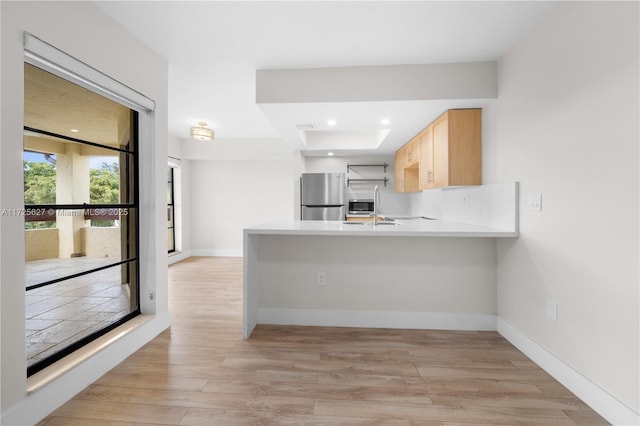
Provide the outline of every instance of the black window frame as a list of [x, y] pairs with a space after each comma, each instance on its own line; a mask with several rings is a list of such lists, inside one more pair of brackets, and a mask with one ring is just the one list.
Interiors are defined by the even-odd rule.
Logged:
[[[25, 293], [31, 290], [89, 274], [121, 265], [133, 266], [133, 276], [136, 288], [135, 293], [136, 308], [114, 322], [80, 339], [42, 359], [27, 366], [27, 377], [31, 376], [95, 340], [137, 316], [141, 315], [140, 300], [140, 227], [139, 178], [139, 112], [130, 108], [132, 133], [129, 143], [129, 149], [120, 148], [58, 134], [40, 129], [25, 126], [23, 130], [82, 144], [107, 149], [113, 151], [132, 155], [133, 171], [127, 166], [124, 171], [127, 175], [127, 183], [131, 178], [133, 182], [133, 194], [131, 202], [115, 204], [51, 204], [25, 205], [25, 211], [37, 209], [72, 210], [82, 210], [86, 212], [93, 209], [112, 209], [119, 208], [133, 210], [135, 213], [133, 223], [133, 238], [134, 256], [114, 263], [36, 284], [26, 287]], [[127, 233], [129, 239], [131, 234]]]
[[168, 166], [168, 184], [170, 184], [170, 189], [171, 201], [167, 203], [167, 214], [168, 220], [173, 226], [169, 225], [168, 227], [171, 231], [171, 236], [172, 246], [169, 248], [168, 246], [168, 254], [176, 253], [176, 244], [175, 221], [175, 168], [171, 166]]

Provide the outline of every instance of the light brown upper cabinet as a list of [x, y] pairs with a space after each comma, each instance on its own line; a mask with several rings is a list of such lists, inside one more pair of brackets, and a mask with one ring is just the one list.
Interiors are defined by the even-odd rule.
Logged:
[[419, 185], [419, 170], [420, 148], [420, 141], [418, 137], [416, 137], [406, 144], [406, 148], [405, 152], [406, 156], [406, 162], [404, 170], [404, 192], [416, 192], [420, 190]]
[[419, 173], [419, 189], [429, 189], [434, 188], [434, 173], [433, 144], [433, 133], [432, 126], [429, 126], [420, 133], [420, 150]]
[[[456, 109], [446, 111], [409, 142], [396, 152], [396, 182], [401, 175], [402, 187], [396, 186], [396, 192], [406, 192], [450, 186], [477, 185], [482, 184], [482, 140], [481, 109]], [[410, 150], [412, 154], [412, 162], [408, 161]], [[405, 172], [400, 175], [402, 168]]]
[[481, 109], [463, 109], [459, 110], [449, 110], [442, 115], [432, 123], [433, 143], [433, 188], [449, 186], [476, 185], [482, 184], [482, 142]]
[[409, 168], [415, 165], [419, 162], [420, 152], [420, 142], [419, 137], [415, 137], [409, 142], [405, 145], [406, 161], [405, 167]]
[[416, 192], [420, 190], [419, 179], [420, 142], [417, 137], [410, 142], [406, 144], [396, 152], [395, 159], [395, 188], [396, 192]]
[[405, 153], [405, 146], [396, 151], [395, 158], [394, 166], [395, 184], [395, 192], [404, 192], [404, 170], [406, 162], [405, 161], [406, 158]]

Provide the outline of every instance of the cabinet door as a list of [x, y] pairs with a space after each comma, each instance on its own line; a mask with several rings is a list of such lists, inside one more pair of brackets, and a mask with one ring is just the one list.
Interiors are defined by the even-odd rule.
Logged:
[[449, 186], [449, 137], [448, 118], [445, 114], [443, 118], [434, 123], [433, 128], [433, 187], [435, 188]]
[[422, 189], [428, 189], [433, 188], [434, 179], [433, 168], [433, 131], [432, 126], [428, 126], [420, 135], [420, 145], [419, 188]]
[[480, 185], [482, 182], [482, 121], [480, 109], [463, 109], [461, 110], [450, 110], [447, 115], [448, 119], [448, 185]]
[[417, 162], [412, 166], [404, 168], [404, 192], [419, 192], [419, 168]]
[[403, 148], [400, 148], [395, 155], [395, 165], [394, 163], [395, 171], [395, 192], [404, 192], [404, 172], [405, 160], [404, 156], [405, 154]]
[[405, 153], [406, 151], [406, 162], [405, 167], [410, 167], [419, 162], [420, 150], [420, 137], [416, 137], [404, 146], [406, 146]]

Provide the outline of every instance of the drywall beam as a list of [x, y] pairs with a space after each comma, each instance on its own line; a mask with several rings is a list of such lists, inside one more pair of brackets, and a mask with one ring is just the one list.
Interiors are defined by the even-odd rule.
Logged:
[[304, 69], [256, 70], [256, 103], [352, 102], [459, 99], [481, 99], [497, 97], [497, 64], [493, 61], [460, 63], [408, 65], [376, 66]]

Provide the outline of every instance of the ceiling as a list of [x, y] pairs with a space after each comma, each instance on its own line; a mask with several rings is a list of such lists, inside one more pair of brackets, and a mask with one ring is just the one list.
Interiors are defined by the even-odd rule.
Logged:
[[[131, 117], [131, 110], [116, 102], [25, 62], [24, 69], [25, 82], [24, 87], [24, 125], [33, 129], [118, 148], [126, 148], [129, 141]], [[71, 143], [55, 136], [30, 131], [25, 131], [25, 148], [48, 153], [64, 153], [64, 144]], [[95, 155], [114, 155], [114, 151], [96, 148], [88, 149], [88, 145], [81, 145], [85, 152], [91, 152]], [[42, 139], [47, 139], [47, 143], [42, 143]]]
[[[481, 107], [490, 101], [477, 99], [399, 100], [380, 102], [308, 102], [261, 106], [256, 103], [256, 70], [377, 66], [495, 61], [525, 36], [554, 4], [549, 2], [519, 2], [349, 1], [224, 2], [220, 1], [97, 1], [96, 5], [168, 61], [169, 67], [169, 133], [179, 138], [188, 138], [189, 128], [204, 120], [216, 131], [216, 139], [284, 138], [295, 149], [302, 149], [305, 155], [325, 154], [334, 148], [342, 149], [342, 153], [355, 154], [363, 150], [348, 142], [351, 131], [357, 127], [359, 137], [383, 138], [367, 151], [392, 152], [444, 110], [453, 107]], [[317, 129], [326, 127], [329, 118], [337, 121], [322, 138], [294, 129], [298, 123], [315, 123]], [[392, 121], [381, 128], [378, 121], [386, 117]], [[305, 135], [316, 142], [309, 144], [304, 141]]]

